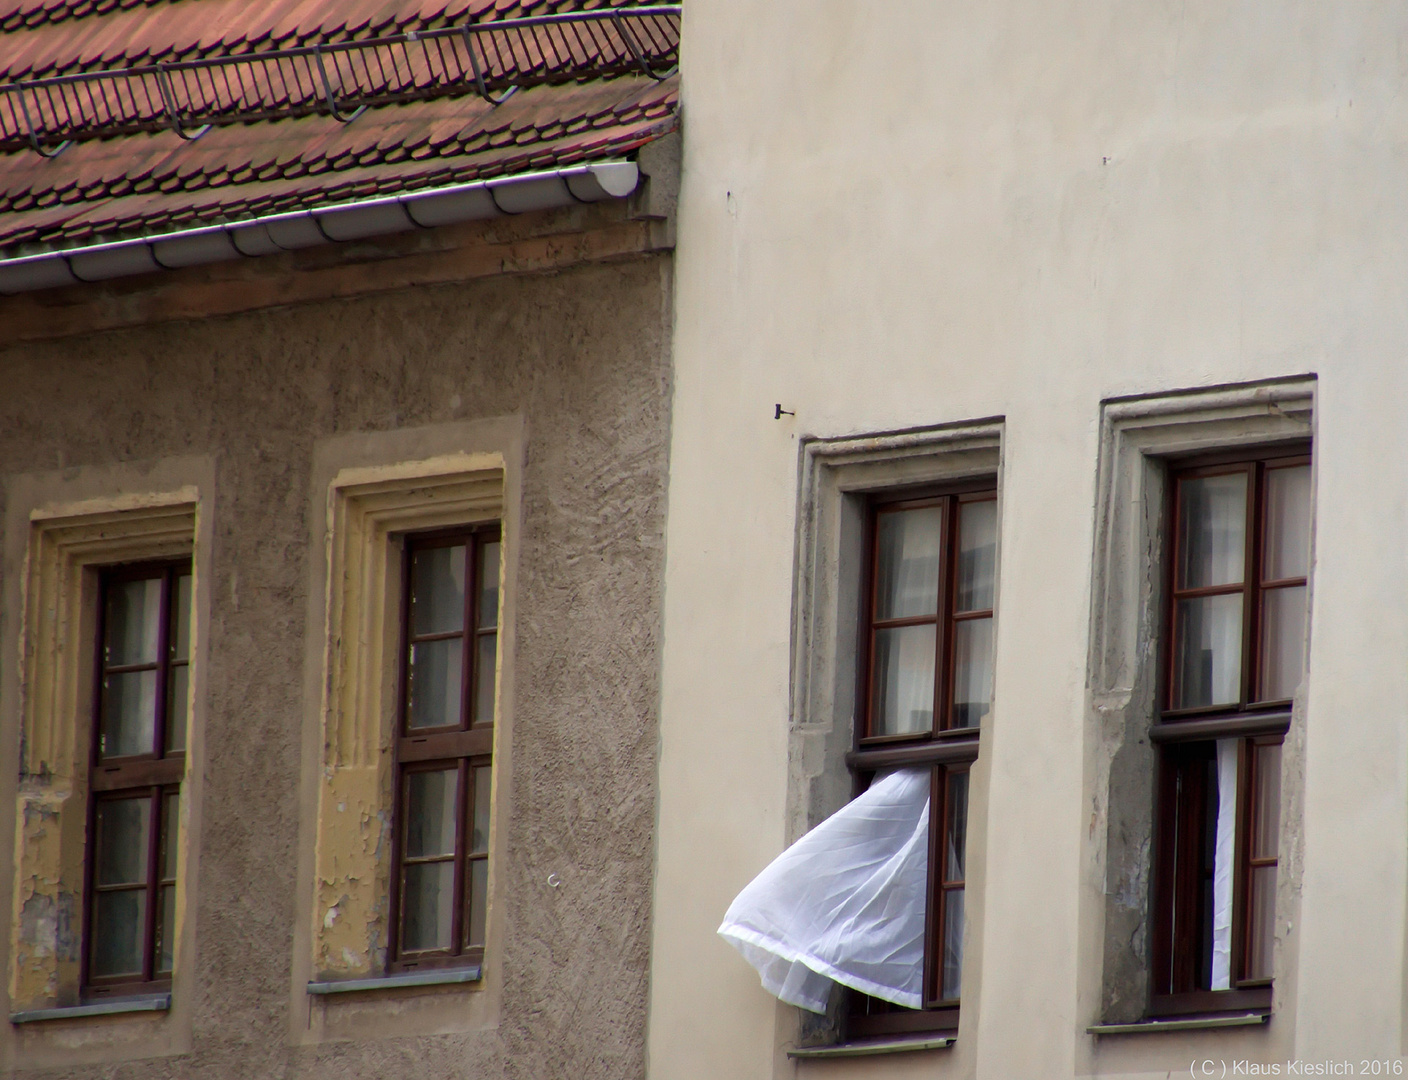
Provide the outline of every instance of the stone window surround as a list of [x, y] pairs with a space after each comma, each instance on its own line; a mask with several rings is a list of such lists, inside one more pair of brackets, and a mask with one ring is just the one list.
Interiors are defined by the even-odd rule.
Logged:
[[[806, 438], [801, 441], [794, 588], [792, 682], [785, 840], [790, 844], [851, 799], [851, 783], [844, 755], [852, 749], [860, 602], [867, 497], [875, 493], [934, 483], [996, 477], [998, 493], [998, 576], [1000, 593], [1003, 419], [986, 419], [887, 433], [830, 438]], [[964, 983], [964, 1001], [957, 1044], [935, 1065], [941, 1073], [970, 1071], [981, 979], [980, 953], [989, 765], [993, 724], [1000, 718], [996, 680], [992, 709], [980, 735], [980, 752], [970, 771]], [[816, 1046], [836, 1041], [840, 1016], [819, 1017], [779, 1003], [776, 1029], [781, 1040], [797, 1046]], [[790, 1075], [785, 1055], [779, 1055], [777, 1076]], [[1000, 600], [995, 598], [994, 642], [1001, 613]]]
[[[0, 732], [19, 752], [20, 769], [8, 805], [15, 807], [13, 857], [6, 861], [11, 908], [8, 948], [6, 1057], [18, 1068], [71, 1067], [180, 1054], [189, 1049], [195, 970], [194, 890], [197, 874], [205, 696], [213, 463], [201, 456], [13, 475], [5, 479], [4, 582], [0, 645], [21, 664], [0, 671]], [[81, 1006], [78, 980], [87, 799], [87, 774], [99, 567], [118, 563], [189, 556], [193, 563], [192, 660], [186, 760], [182, 788], [173, 993]], [[36, 903], [51, 914], [36, 919]]]
[[[320, 442], [314, 449], [309, 624], [312, 628], [306, 661], [302, 863], [312, 890], [303, 894], [295, 938], [292, 1037], [302, 1043], [482, 1029], [496, 1024], [501, 982], [504, 915], [503, 875], [494, 872], [501, 858], [511, 758], [513, 620], [515, 607], [522, 422], [512, 417], [334, 437]], [[406, 533], [485, 521], [501, 521], [502, 537], [498, 696], [494, 744], [488, 940], [483, 969], [459, 969], [386, 975], [390, 867], [377, 853], [389, 850], [401, 579], [400, 537]]]
[[[1156, 756], [1147, 734], [1157, 717], [1156, 699], [1162, 604], [1166, 459], [1205, 452], [1260, 448], [1313, 437], [1315, 376], [1296, 376], [1262, 382], [1112, 399], [1102, 403], [1097, 484], [1087, 696], [1086, 788], [1091, 804], [1091, 828], [1085, 839], [1088, 880], [1098, 898], [1082, 922], [1092, 928], [1093, 955], [1088, 951], [1085, 1022], [1125, 1034], [1146, 1015], [1150, 958], [1148, 925]], [[1298, 911], [1303, 761], [1305, 681], [1296, 695], [1283, 751], [1281, 820], [1285, 873], [1279, 874], [1273, 1011], [1294, 992], [1294, 941], [1288, 936]], [[1240, 1029], [1262, 1039], [1269, 1029], [1257, 1026]], [[1313, 609], [1313, 548], [1308, 611]]]

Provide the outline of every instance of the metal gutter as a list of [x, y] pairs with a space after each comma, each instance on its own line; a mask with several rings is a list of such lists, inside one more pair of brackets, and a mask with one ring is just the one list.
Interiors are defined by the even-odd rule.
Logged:
[[416, 191], [329, 206], [257, 217], [242, 221], [171, 232], [155, 236], [85, 246], [0, 260], [0, 294], [11, 294], [288, 251], [333, 242], [360, 240], [417, 229], [628, 197], [638, 187], [639, 171], [635, 161], [607, 161]]

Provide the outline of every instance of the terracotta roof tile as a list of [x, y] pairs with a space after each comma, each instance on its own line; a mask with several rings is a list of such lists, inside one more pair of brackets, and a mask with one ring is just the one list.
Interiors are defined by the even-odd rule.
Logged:
[[[476, 96], [443, 96], [371, 108], [347, 125], [322, 114], [216, 125], [193, 142], [164, 129], [76, 142], [52, 159], [28, 149], [0, 151], [0, 258], [106, 239], [148, 235], [161, 227], [187, 227], [442, 183], [461, 182], [626, 154], [676, 126], [677, 82], [627, 74], [609, 78], [584, 77], [520, 90], [497, 107]], [[314, 41], [441, 25], [448, 19], [493, 19], [618, 4], [615, 0], [355, 0], [0, 0], [0, 29], [6, 30], [0, 55], [0, 83], [17, 73], [128, 65], [139, 59], [267, 47], [273, 41]]]

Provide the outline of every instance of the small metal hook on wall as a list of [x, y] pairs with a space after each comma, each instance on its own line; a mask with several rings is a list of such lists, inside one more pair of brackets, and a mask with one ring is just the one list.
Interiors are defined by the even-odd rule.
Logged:
[[794, 411], [783, 410], [781, 403], [776, 403], [774, 417], [775, 421], [785, 415], [790, 416], [796, 416]]
[[547, 880], [549, 887], [556, 889], [562, 885], [558, 874], [554, 872], [548, 875]]

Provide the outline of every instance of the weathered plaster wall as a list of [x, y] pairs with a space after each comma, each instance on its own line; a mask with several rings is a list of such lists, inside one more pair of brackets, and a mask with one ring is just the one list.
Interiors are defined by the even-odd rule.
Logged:
[[[506, 277], [0, 348], [0, 469], [9, 474], [60, 468], [76, 475], [113, 464], [203, 453], [215, 461], [204, 777], [194, 920], [196, 985], [175, 988], [194, 1003], [189, 1053], [107, 1067], [56, 1067], [45, 1076], [168, 1077], [629, 1077], [643, 1074], [653, 835], [671, 279], [669, 255], [653, 255], [534, 276]], [[310, 504], [313, 446], [329, 436], [502, 416], [520, 417], [524, 443], [519, 546], [514, 767], [495, 870], [504, 880], [503, 978], [497, 1025], [462, 1033], [397, 1038], [392, 1024], [361, 1038], [301, 1046], [289, 1033], [307, 1018], [289, 1015], [296, 917], [313, 885], [298, 874], [307, 640], [324, 629], [308, 623]], [[0, 1042], [12, 1062], [20, 1036], [3, 1024]]]
[[[912, 2], [693, 0], [685, 6], [684, 111], [662, 710], [660, 861], [655, 909], [650, 1055], [653, 1080], [785, 1077], [1186, 1075], [1191, 1060], [1334, 1060], [1397, 1057], [1405, 1051], [1405, 890], [1408, 879], [1408, 517], [1408, 363], [1408, 95], [1402, 10], [1373, 3]], [[1302, 888], [1294, 954], [1299, 980], [1277, 979], [1285, 999], [1267, 1030], [1098, 1040], [1084, 1032], [1100, 1013], [1103, 894], [1086, 761], [1092, 555], [1101, 399], [1277, 377], [1316, 372], [1316, 552], [1300, 828]], [[988, 800], [981, 989], [955, 1050], [821, 1066], [787, 1063], [796, 1014], [775, 1008], [751, 969], [714, 933], [730, 900], [786, 841], [791, 651], [799, 439], [894, 431], [991, 416], [1005, 417], [1000, 586]]]

